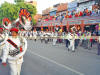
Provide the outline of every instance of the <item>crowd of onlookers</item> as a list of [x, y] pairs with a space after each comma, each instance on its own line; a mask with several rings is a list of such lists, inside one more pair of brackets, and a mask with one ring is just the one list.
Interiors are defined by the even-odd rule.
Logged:
[[63, 19], [74, 18], [88, 16], [93, 16], [100, 15], [100, 9], [99, 5], [95, 4], [94, 6], [95, 7], [91, 9], [93, 10], [89, 10], [88, 8], [84, 9], [84, 11], [81, 11], [77, 12], [76, 10], [70, 11], [66, 11], [66, 13], [58, 14], [57, 14], [54, 16], [50, 16], [50, 15], [46, 17], [41, 19], [41, 20], [39, 18], [40, 23], [42, 21], [40, 20], [44, 21], [57, 20], [55, 21], [60, 20], [61, 23], [63, 20]]

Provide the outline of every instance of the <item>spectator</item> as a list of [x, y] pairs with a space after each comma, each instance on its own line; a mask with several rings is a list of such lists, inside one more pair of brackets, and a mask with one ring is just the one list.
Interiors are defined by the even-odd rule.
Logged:
[[98, 14], [100, 14], [100, 9], [98, 9]]
[[60, 21], [62, 24], [62, 22], [64, 18], [63, 14], [61, 14], [61, 18]]
[[47, 19], [46, 17], [45, 21], [49, 21], [48, 17]]
[[86, 7], [85, 13], [88, 14], [88, 12], [89, 12], [87, 8]]
[[85, 15], [90, 16], [90, 12], [89, 12]]
[[69, 18], [72, 18], [72, 15], [69, 15]]
[[93, 9], [92, 12], [91, 16], [97, 15], [96, 14], [96, 13]]
[[49, 20], [53, 20], [53, 16], [50, 16]]
[[86, 13], [84, 8], [83, 15], [84, 16], [86, 16]]
[[65, 18], [69, 18], [69, 15], [66, 15]]
[[78, 17], [78, 13], [77, 14], [76, 12], [75, 17]]
[[92, 11], [90, 11], [90, 17], [92, 15]]
[[55, 19], [56, 20], [58, 20], [58, 16], [56, 14]]
[[79, 14], [80, 17], [83, 16], [83, 12], [80, 11]]
[[74, 15], [74, 11], [72, 11], [71, 13], [72, 17]]

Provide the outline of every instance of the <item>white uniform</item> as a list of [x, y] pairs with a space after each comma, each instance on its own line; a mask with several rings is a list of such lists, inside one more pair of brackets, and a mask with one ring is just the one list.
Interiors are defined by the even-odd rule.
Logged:
[[24, 37], [24, 31], [20, 31], [19, 34], [20, 32], [20, 36]]
[[45, 43], [48, 43], [48, 33], [46, 31], [44, 34], [45, 39]]
[[57, 34], [58, 36], [57, 32], [54, 32], [53, 35], [53, 45], [56, 45], [57, 39]]
[[44, 35], [44, 32], [40, 32], [40, 36], [41, 42], [42, 44], [44, 37], [43, 39]]
[[37, 31], [34, 31], [33, 34], [34, 39], [36, 40], [37, 38]]
[[2, 55], [2, 50], [6, 41], [8, 37], [9, 36], [5, 33], [1, 34], [0, 35], [0, 59]]
[[[3, 51], [2, 63], [6, 63], [7, 58], [8, 60], [8, 62], [11, 70], [10, 71], [10, 75], [20, 75], [21, 67], [21, 66], [23, 62], [23, 57], [27, 49], [27, 42], [25, 38], [18, 37], [16, 38], [9, 37], [9, 39], [13, 41], [18, 47], [22, 46], [22, 49], [23, 51], [14, 56], [11, 55], [10, 52], [14, 52], [12, 51], [17, 50], [16, 48], [9, 43], [8, 42], [7, 40], [5, 46], [4, 48]], [[21, 58], [20, 59], [20, 57], [21, 57]]]
[[23, 31], [23, 35], [26, 39], [26, 34], [25, 36], [26, 32], [27, 31]]
[[32, 39], [32, 31], [29, 31], [29, 39]]
[[51, 40], [53, 43], [53, 40], [54, 32], [51, 32]]
[[69, 47], [67, 48], [73, 51], [75, 51], [74, 44], [74, 35], [70, 33], [68, 33], [68, 39], [70, 43]]
[[29, 36], [29, 32], [27, 31], [25, 31], [25, 36], [28, 40]]

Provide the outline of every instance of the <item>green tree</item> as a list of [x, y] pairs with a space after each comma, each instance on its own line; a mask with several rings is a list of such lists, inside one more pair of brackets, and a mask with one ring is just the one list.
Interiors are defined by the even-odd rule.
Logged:
[[5, 3], [1, 5], [0, 10], [0, 26], [2, 23], [2, 19], [5, 17], [9, 18], [11, 21], [16, 20], [19, 16], [19, 12], [21, 8], [23, 8], [27, 9], [30, 13], [32, 17], [32, 23], [33, 25], [37, 23], [34, 21], [34, 15], [35, 15], [37, 11], [36, 12], [36, 7], [30, 4], [27, 4], [23, 2], [18, 3], [14, 4], [12, 4], [5, 2]]
[[24, 2], [26, 0], [14, 0], [15, 3]]
[[16, 9], [18, 12], [18, 8], [13, 4], [12, 4], [5, 2], [5, 3], [1, 5], [0, 10], [0, 25], [2, 23], [2, 19], [5, 17], [9, 18], [11, 21], [15, 20], [18, 16], [17, 17], [18, 13], [17, 14]]

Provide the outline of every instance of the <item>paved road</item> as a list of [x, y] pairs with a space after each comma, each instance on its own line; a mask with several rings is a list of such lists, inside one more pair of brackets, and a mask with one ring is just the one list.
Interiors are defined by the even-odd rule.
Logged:
[[[52, 43], [47, 44], [43, 43], [40, 43], [40, 41], [35, 42], [32, 40], [28, 40], [28, 49], [26, 55], [25, 53], [24, 59], [25, 59], [23, 64], [22, 69], [21, 75], [100, 75], [100, 56], [96, 55], [96, 48], [95, 46], [93, 50], [86, 50], [80, 47], [76, 50], [76, 52], [67, 51], [67, 49], [66, 49], [64, 44], [57, 44], [56, 46], [52, 46]], [[7, 67], [3, 67], [0, 63], [0, 75], [9, 75], [9, 67], [7, 64]]]

